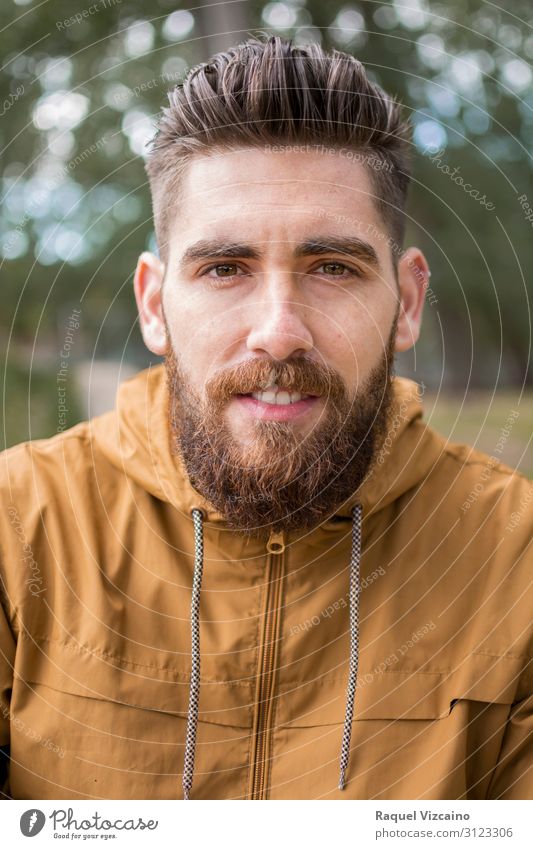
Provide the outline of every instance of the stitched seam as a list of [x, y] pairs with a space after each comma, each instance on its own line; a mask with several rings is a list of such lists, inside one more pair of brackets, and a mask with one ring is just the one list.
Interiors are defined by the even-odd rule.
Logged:
[[[62, 641], [52, 639], [45, 637], [36, 636], [32, 638], [36, 642], [43, 642], [64, 647], [69, 651], [76, 653], [99, 658], [107, 658], [112, 659], [124, 664], [143, 669], [151, 669], [165, 672], [169, 672], [174, 676], [187, 682], [189, 681], [188, 675], [179, 671], [172, 667], [163, 667], [153, 664], [142, 664], [122, 658], [113, 654], [96, 650], [91, 650], [84, 646]], [[237, 686], [250, 688], [250, 683], [245, 681], [238, 681], [236, 680], [228, 681], [203, 677], [200, 680], [204, 683], [223, 684], [233, 686]]]
[[[459, 455], [459, 453], [453, 450], [450, 445], [446, 445], [443, 449], [443, 453], [445, 453], [463, 466], [473, 466], [477, 465], [486, 466], [486, 459], [480, 459], [472, 458], [463, 460]], [[492, 470], [508, 477], [517, 477], [530, 484], [529, 479], [519, 471], [505, 465], [507, 464], [497, 461], [498, 465], [494, 465]], [[460, 446], [472, 447], [465, 443], [457, 443]], [[488, 451], [485, 457], [490, 458]]]
[[[115, 660], [123, 664], [143, 669], [152, 669], [165, 672], [169, 672], [181, 679], [188, 681], [188, 676], [172, 667], [161, 667], [155, 664], [142, 664], [110, 653], [97, 650], [91, 650], [84, 646], [40, 636], [34, 636], [33, 640], [63, 647], [70, 651], [87, 655]], [[384, 670], [377, 674], [408, 675], [414, 674], [423, 675], [448, 675], [453, 673], [450, 669], [438, 670], [423, 670], [410, 668], [412, 669], [392, 670], [393, 669]], [[526, 656], [509, 654], [497, 654], [481, 651], [475, 651], [466, 656], [483, 656], [496, 658], [526, 661], [530, 662], [531, 658]], [[204, 677], [200, 680], [206, 683], [222, 684], [233, 686], [250, 687], [252, 682], [240, 681], [227, 681]], [[283, 685], [298, 686], [307, 683], [304, 679], [294, 681], [283, 681]], [[328, 683], [338, 680], [344, 680], [344, 676], [338, 676], [313, 683]], [[361, 675], [368, 674], [361, 671]]]
[[[169, 672], [185, 681], [189, 680], [187, 675], [171, 667], [163, 667], [153, 664], [142, 664], [105, 652], [91, 650], [86, 647], [44, 637], [35, 637], [35, 641], [40, 641], [65, 647], [67, 650], [91, 656], [114, 659], [124, 664], [140, 668], [153, 669], [165, 672]], [[375, 674], [380, 675], [390, 674], [395, 675], [449, 675], [453, 673], [450, 669], [438, 670], [421, 670], [416, 668], [397, 670], [388, 669]], [[502, 655], [479, 651], [480, 652], [471, 652], [470, 656], [484, 656], [497, 658], [530, 661], [531, 659], [525, 656], [506, 654]], [[244, 681], [228, 681], [204, 677], [200, 679], [205, 683], [222, 684], [234, 686], [250, 687], [252, 683]], [[344, 681], [344, 675], [336, 677], [328, 677], [312, 683], [327, 684], [334, 681]], [[299, 686], [308, 682], [302, 679], [293, 681], [283, 681], [283, 685], [294, 686]], [[368, 674], [361, 671], [361, 675]]]
[[509, 653], [500, 654], [496, 654], [484, 651], [478, 650], [480, 651], [473, 651], [471, 654], [475, 656], [476, 655], [492, 657], [509, 659], [524, 660], [530, 662], [531, 658], [521, 655], [516, 655]]

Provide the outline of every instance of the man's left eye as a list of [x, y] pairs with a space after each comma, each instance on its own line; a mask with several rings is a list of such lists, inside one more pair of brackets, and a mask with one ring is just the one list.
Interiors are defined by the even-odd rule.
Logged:
[[357, 274], [356, 270], [343, 264], [344, 263], [330, 261], [322, 264], [316, 270], [324, 269], [324, 273], [331, 276], [345, 276], [346, 271], [348, 276], [352, 274]]

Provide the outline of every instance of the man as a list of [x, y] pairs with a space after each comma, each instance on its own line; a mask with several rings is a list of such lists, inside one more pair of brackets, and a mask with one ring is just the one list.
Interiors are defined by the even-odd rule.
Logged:
[[405, 199], [409, 178], [409, 129], [396, 103], [371, 81], [353, 57], [275, 38], [251, 40], [197, 67], [170, 93], [148, 161], [159, 256], [142, 253], [134, 277], [142, 335], [149, 349], [166, 360], [122, 385], [115, 410], [49, 439], [17, 446], [4, 454], [2, 666], [2, 739], [6, 754], [6, 798], [427, 799], [526, 798], [531, 792], [532, 712], [529, 482], [506, 466], [466, 445], [450, 444], [423, 422], [419, 386], [393, 374], [394, 353], [411, 348], [418, 339], [429, 269], [419, 248], [402, 249]]

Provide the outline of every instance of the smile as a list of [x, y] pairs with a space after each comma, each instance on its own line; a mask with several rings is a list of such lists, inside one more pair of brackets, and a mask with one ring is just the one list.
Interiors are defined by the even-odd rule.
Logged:
[[279, 390], [277, 386], [271, 386], [266, 389], [246, 394], [238, 394], [233, 397], [251, 414], [264, 419], [273, 419], [285, 421], [290, 420], [307, 412], [313, 407], [320, 397], [288, 390]]
[[263, 390], [259, 389], [250, 393], [243, 394], [239, 397], [251, 397], [266, 404], [279, 405], [286, 405], [293, 404], [311, 397], [315, 396], [294, 391], [289, 388], [281, 390], [276, 384], [271, 384]]

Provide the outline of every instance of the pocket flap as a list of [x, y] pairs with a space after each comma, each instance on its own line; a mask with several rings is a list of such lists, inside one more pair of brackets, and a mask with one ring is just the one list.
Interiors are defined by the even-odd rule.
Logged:
[[[389, 670], [378, 674], [359, 671], [354, 706], [354, 721], [379, 720], [435, 720], [448, 716], [455, 701], [465, 699], [490, 703], [513, 704], [518, 682], [524, 663], [523, 658], [509, 655], [501, 656], [473, 653], [467, 656], [452, 670], [401, 669]], [[276, 717], [279, 723], [294, 726], [333, 725], [343, 723], [346, 699], [347, 670], [342, 679], [337, 675], [298, 685], [279, 695]]]
[[[187, 717], [189, 700], [190, 677], [172, 666], [171, 657], [165, 664], [149, 666], [109, 655], [67, 642], [29, 637], [21, 632], [19, 640], [24, 641], [17, 651], [14, 677], [31, 684], [38, 683], [69, 694]], [[198, 720], [245, 728], [251, 727], [253, 719], [253, 702], [251, 682], [215, 682], [201, 679]]]

